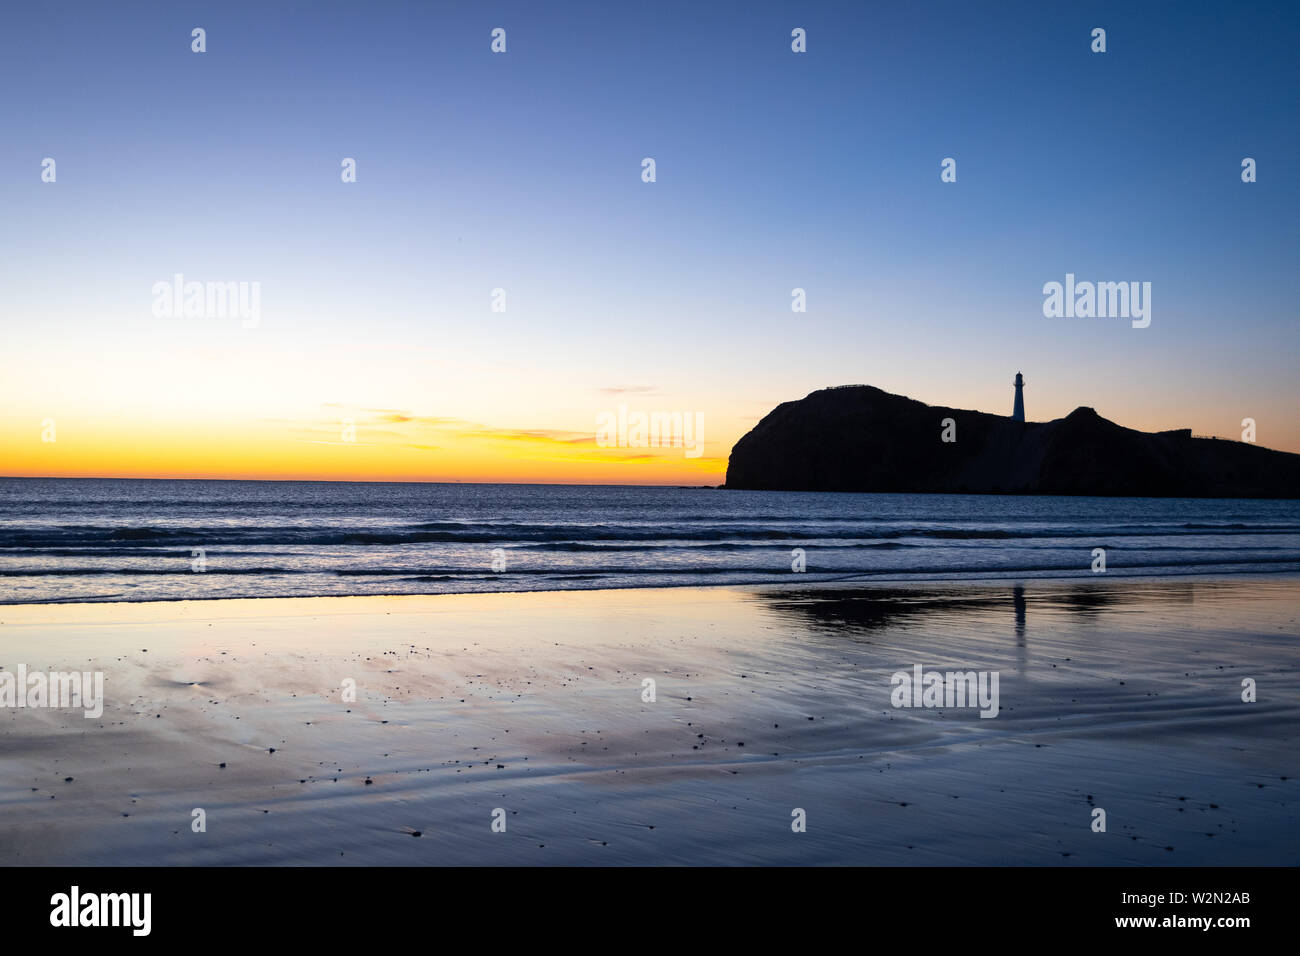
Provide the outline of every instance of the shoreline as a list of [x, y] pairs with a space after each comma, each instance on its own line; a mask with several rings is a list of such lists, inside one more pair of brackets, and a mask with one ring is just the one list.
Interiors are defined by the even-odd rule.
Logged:
[[1053, 571], [1007, 572], [1000, 577], [993, 573], [977, 577], [959, 572], [950, 575], [936, 574], [922, 577], [882, 573], [878, 575], [857, 573], [848, 576], [820, 577], [815, 571], [802, 580], [782, 576], [782, 580], [710, 584], [697, 582], [678, 584], [616, 585], [608, 586], [412, 592], [407, 591], [328, 594], [154, 597], [136, 600], [74, 598], [63, 600], [0, 602], [0, 616], [8, 609], [92, 605], [114, 606], [249, 601], [293, 601], [368, 598], [424, 598], [509, 595], [704, 590], [819, 587], [869, 588], [874, 585], [923, 587], [927, 585], [993, 587], [1035, 582], [1062, 584], [1092, 582], [1100, 584], [1107, 578], [1141, 582], [1190, 580], [1210, 582], [1245, 582], [1292, 578], [1300, 580], [1300, 569], [1290, 568], [1267, 570], [1256, 568], [1235, 573], [1194, 571], [1151, 574], [1144, 569], [1125, 573], [1124, 568], [1110, 568], [1103, 574], [1092, 574], [1081, 571], [1066, 576]]

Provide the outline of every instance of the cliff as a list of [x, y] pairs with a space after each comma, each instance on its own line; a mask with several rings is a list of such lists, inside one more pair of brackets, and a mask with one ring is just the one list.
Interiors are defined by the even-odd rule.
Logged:
[[[1120, 496], [1300, 498], [1300, 456], [1231, 440], [1192, 438], [1189, 429], [1146, 434], [1101, 418], [1092, 408], [1080, 407], [1062, 419], [1044, 423], [1022, 422], [981, 412], [930, 405], [860, 384], [826, 389], [778, 406], [735, 444], [730, 456], [725, 487], [733, 489], [877, 492], [996, 493]], [[955, 442], [941, 441], [944, 418], [955, 420]]]

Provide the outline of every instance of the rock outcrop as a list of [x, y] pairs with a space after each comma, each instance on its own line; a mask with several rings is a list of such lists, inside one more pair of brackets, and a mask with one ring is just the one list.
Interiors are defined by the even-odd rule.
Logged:
[[[1042, 423], [1022, 422], [982, 412], [929, 405], [861, 384], [826, 389], [778, 406], [735, 444], [730, 456], [725, 487], [733, 489], [929, 493], [996, 493], [1111, 496], [1300, 498], [1300, 456], [1231, 440], [1192, 437], [1189, 429], [1146, 434], [1099, 417], [1092, 408], [1080, 407], [1062, 419]], [[955, 441], [943, 442], [944, 419], [953, 419]]]

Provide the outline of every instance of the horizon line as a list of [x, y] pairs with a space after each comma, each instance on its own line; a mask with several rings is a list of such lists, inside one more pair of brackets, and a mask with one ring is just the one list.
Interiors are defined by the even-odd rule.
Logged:
[[0, 480], [125, 480], [148, 481], [231, 481], [277, 483], [326, 483], [488, 485], [587, 487], [627, 487], [707, 489], [719, 489], [725, 485], [700, 484], [696, 485], [676, 483], [656, 484], [632, 483], [552, 482], [495, 481], [412, 479], [357, 479], [335, 478], [220, 478], [187, 476], [183, 477], [87, 475], [0, 475]]

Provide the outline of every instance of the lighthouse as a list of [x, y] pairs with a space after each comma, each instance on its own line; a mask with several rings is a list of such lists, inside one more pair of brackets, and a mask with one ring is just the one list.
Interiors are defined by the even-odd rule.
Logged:
[[1012, 417], [1013, 421], [1024, 422], [1025, 418], [1023, 395], [1023, 389], [1024, 381], [1021, 373], [1017, 372], [1014, 382], [1015, 391], [1014, 406]]

